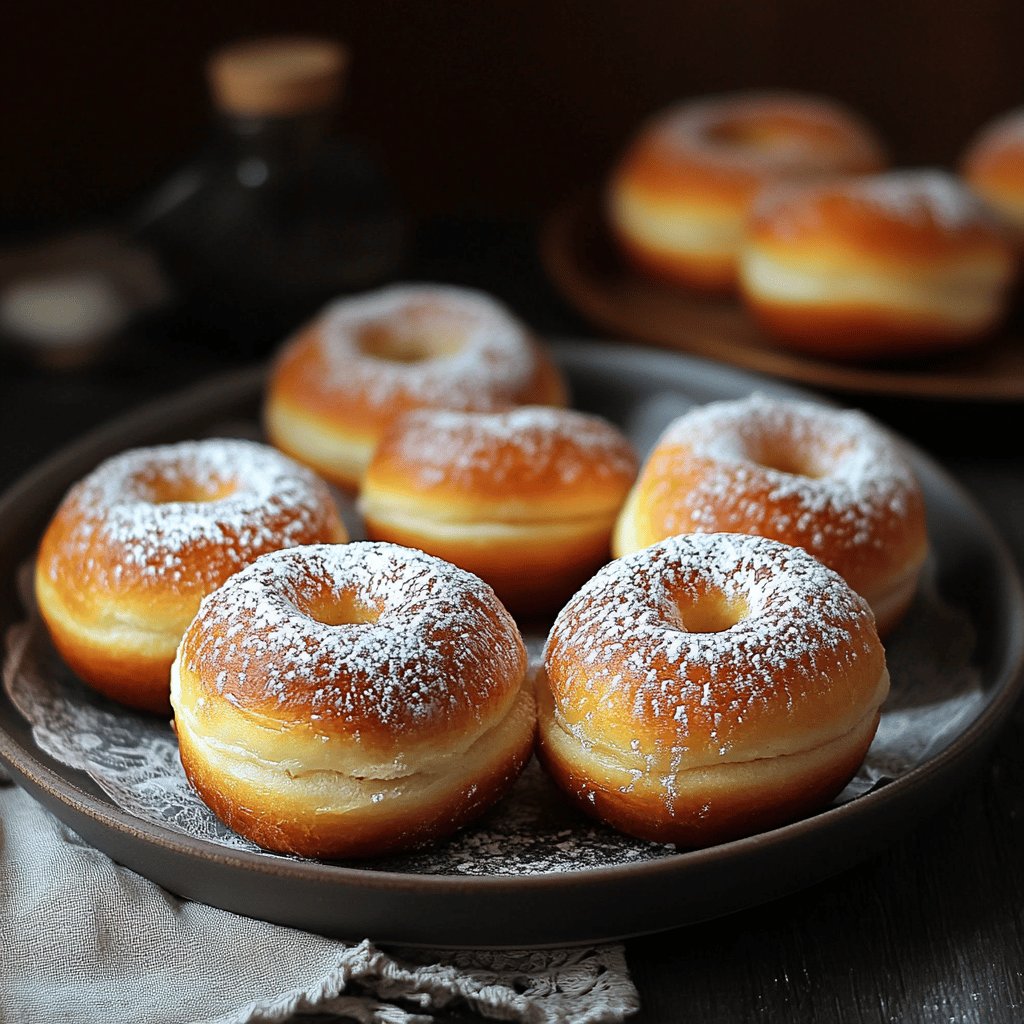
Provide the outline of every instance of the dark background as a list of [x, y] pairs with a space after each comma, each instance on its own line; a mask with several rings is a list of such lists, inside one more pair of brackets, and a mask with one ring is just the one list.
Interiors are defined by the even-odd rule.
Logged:
[[329, 33], [349, 43], [354, 61], [340, 121], [345, 129], [375, 145], [414, 214], [479, 213], [515, 219], [539, 215], [581, 184], [599, 179], [641, 117], [681, 96], [744, 87], [784, 86], [821, 91], [853, 104], [878, 126], [899, 163], [952, 163], [983, 120], [1024, 101], [1024, 4], [1010, 0], [847, 2], [803, 0], [654, 0], [618, 4], [608, 0], [507, 0], [272, 2], [265, 0], [165, 3], [113, 0], [97, 3], [18, 0], [6, 7], [0, 41], [0, 83], [3, 153], [0, 163], [0, 222], [24, 229], [112, 210], [161, 178], [202, 144], [208, 112], [202, 64], [217, 45], [240, 37], [285, 30]]
[[[209, 112], [202, 66], [211, 49], [236, 38], [285, 30], [328, 33], [349, 43], [354, 60], [338, 127], [372, 144], [422, 227], [410, 275], [477, 285], [500, 294], [541, 331], [584, 334], [590, 329], [552, 292], [536, 259], [535, 233], [542, 215], [582, 185], [599, 181], [642, 116], [680, 97], [733, 88], [783, 86], [823, 92], [850, 103], [876, 124], [900, 164], [952, 164], [984, 120], [1024, 101], [1024, 4], [1012, 0], [855, 2], [800, 0], [682, 0], [638, 4], [575, 0], [269, 3], [265, 0], [169, 3], [121, 0], [89, 4], [18, 0], [5, 8], [0, 38], [0, 230], [11, 239], [112, 217], [194, 154], [206, 137]], [[985, 769], [936, 816], [886, 851], [839, 877], [743, 915], [627, 944], [630, 965], [645, 1005], [638, 1023], [781, 1021], [1019, 1024], [1024, 1010], [1024, 710], [1019, 708]], [[80, 372], [55, 374], [0, 360], [0, 488], [86, 428], [225, 365], [185, 334], [159, 346], [153, 338], [133, 338], [118, 359]], [[1019, 404], [993, 409], [894, 402], [884, 406], [843, 395], [911, 435], [936, 456], [971, 450], [943, 463], [979, 497], [1024, 564], [1024, 487], [1019, 444]]]

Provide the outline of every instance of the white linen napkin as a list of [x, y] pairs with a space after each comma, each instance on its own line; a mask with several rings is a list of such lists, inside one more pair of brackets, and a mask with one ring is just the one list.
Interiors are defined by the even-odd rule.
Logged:
[[535, 1024], [616, 1024], [635, 1012], [640, 1004], [620, 946], [513, 952], [382, 950], [368, 942], [346, 943], [244, 917], [176, 897], [90, 847], [21, 790], [5, 783], [0, 769], [0, 1022], [88, 1024], [143, 1021], [159, 1024], [240, 1024], [284, 1021], [298, 1013], [331, 1013], [369, 1024], [423, 1024], [444, 1007], [467, 1007], [484, 1017]]

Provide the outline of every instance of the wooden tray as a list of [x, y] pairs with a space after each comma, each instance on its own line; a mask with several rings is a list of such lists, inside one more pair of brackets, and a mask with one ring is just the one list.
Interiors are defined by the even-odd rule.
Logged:
[[985, 344], [925, 362], [869, 366], [818, 360], [781, 349], [759, 330], [737, 300], [711, 298], [650, 280], [628, 266], [615, 248], [604, 219], [599, 192], [589, 189], [555, 211], [547, 220], [541, 232], [541, 257], [548, 274], [568, 302], [596, 325], [616, 335], [712, 359], [823, 389], [869, 395], [907, 396], [917, 398], [1004, 402], [1024, 399], [1024, 322], [1016, 321]]

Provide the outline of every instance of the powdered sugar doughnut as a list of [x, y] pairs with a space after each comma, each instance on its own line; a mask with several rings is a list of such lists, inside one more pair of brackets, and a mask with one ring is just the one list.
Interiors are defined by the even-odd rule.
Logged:
[[233, 577], [206, 600], [184, 636], [172, 672], [172, 699], [183, 767], [200, 796], [230, 827], [268, 849], [320, 857], [363, 856], [415, 845], [453, 831], [498, 798], [509, 787], [530, 754], [535, 726], [534, 698], [526, 677], [527, 656], [516, 626], [488, 586], [471, 574], [423, 553], [388, 544], [360, 542], [342, 546], [316, 545], [270, 553]]
[[105, 695], [128, 705], [157, 712], [168, 711], [169, 670], [177, 646], [202, 597], [261, 554], [286, 546], [345, 539], [345, 532], [326, 485], [305, 468], [267, 446], [241, 440], [215, 439], [130, 450], [106, 461], [69, 491], [42, 538], [36, 565], [35, 590], [39, 608], [57, 649], [80, 677]]
[[496, 414], [423, 409], [400, 418], [383, 436], [364, 478], [360, 504], [370, 537], [420, 548], [470, 570], [489, 582], [509, 609], [526, 614], [556, 610], [609, 556], [611, 530], [637, 470], [637, 459], [626, 437], [607, 420], [575, 411], [545, 407], [522, 407]]
[[613, 549], [620, 556], [676, 534], [723, 531], [763, 535], [803, 548], [837, 572], [871, 604], [883, 635], [895, 625], [912, 599], [928, 547], [923, 496], [910, 467], [889, 435], [860, 412], [835, 410], [808, 402], [786, 401], [755, 395], [743, 400], [712, 403], [689, 412], [670, 424], [650, 455], [617, 523]]
[[335, 302], [284, 346], [270, 378], [265, 415], [267, 432], [276, 445], [343, 486], [357, 486], [381, 433], [401, 412], [423, 407], [488, 410], [522, 403], [565, 405], [566, 393], [560, 373], [526, 329], [500, 304], [480, 292], [436, 285], [406, 285]]
[[740, 290], [753, 315], [771, 336], [792, 348], [829, 358], [890, 358], [947, 349], [982, 339], [999, 322], [1007, 308], [1007, 292], [1016, 271], [1016, 257], [1008, 237], [987, 207], [954, 176], [933, 170], [895, 172], [846, 181], [781, 188], [765, 192], [754, 205], [741, 252]]
[[883, 651], [869, 606], [836, 575], [802, 550], [765, 538], [730, 534], [702, 534], [671, 538], [606, 566], [574, 596], [556, 619], [544, 652], [548, 685], [539, 687], [539, 756], [554, 780], [586, 811], [633, 835], [688, 846], [704, 846], [770, 828], [818, 809], [842, 789], [860, 764], [874, 735], [889, 683]]
[[856, 114], [830, 99], [788, 92], [749, 92], [704, 98], [679, 104], [657, 115], [642, 127], [612, 177], [609, 190], [609, 221], [625, 255], [643, 271], [675, 283], [712, 291], [730, 290], [735, 286], [737, 259], [749, 205], [761, 188], [780, 181], [874, 172], [885, 167], [885, 153], [873, 132]]
[[1024, 108], [1017, 108], [1002, 115], [985, 125], [968, 146], [963, 156], [962, 173], [972, 190], [993, 207], [1012, 229], [1019, 250], [1024, 248]]

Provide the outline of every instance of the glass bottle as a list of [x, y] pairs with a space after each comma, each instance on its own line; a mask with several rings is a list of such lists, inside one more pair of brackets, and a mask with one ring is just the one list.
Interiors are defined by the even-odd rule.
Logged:
[[402, 261], [405, 231], [392, 189], [365, 152], [350, 141], [333, 136], [331, 128], [347, 64], [347, 52], [333, 40], [280, 38], [234, 44], [214, 54], [207, 67], [216, 116], [209, 150], [161, 186], [144, 207], [136, 225], [140, 236], [154, 246], [177, 295], [176, 309], [185, 329], [205, 332], [212, 346], [251, 356], [267, 352], [332, 297], [374, 286], [396, 276]]

